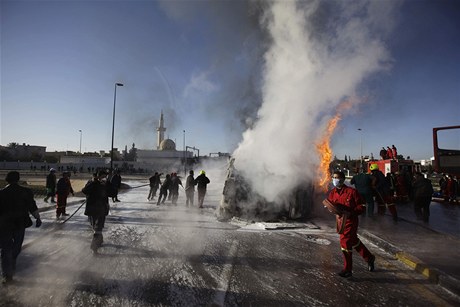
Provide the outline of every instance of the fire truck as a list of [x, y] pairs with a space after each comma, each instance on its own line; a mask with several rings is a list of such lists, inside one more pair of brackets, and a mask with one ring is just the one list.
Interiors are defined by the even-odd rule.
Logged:
[[413, 174], [421, 171], [421, 163], [416, 163], [412, 160], [408, 159], [386, 159], [384, 160], [372, 160], [368, 161], [367, 169], [369, 170], [371, 164], [377, 164], [381, 172], [385, 175], [388, 173], [397, 173], [395, 172], [404, 173], [408, 173]]

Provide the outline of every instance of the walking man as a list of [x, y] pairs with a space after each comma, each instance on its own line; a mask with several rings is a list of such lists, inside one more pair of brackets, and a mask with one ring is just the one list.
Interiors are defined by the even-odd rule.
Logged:
[[8, 184], [4, 189], [0, 190], [0, 243], [1, 255], [2, 283], [6, 284], [12, 282], [16, 267], [16, 261], [21, 251], [22, 246], [25, 234], [25, 229], [29, 227], [33, 224], [28, 214], [32, 214], [36, 220], [36, 227], [40, 227], [42, 222], [34, 199], [33, 192], [29, 189], [18, 185], [20, 174], [16, 171], [12, 171], [7, 174], [5, 180]]
[[57, 183], [57, 188], [56, 193], [57, 197], [56, 212], [56, 218], [60, 218], [61, 215], [64, 216], [70, 215], [66, 213], [67, 198], [70, 193], [74, 196], [74, 193], [70, 180], [71, 173], [69, 171], [65, 171], [62, 176]]
[[179, 194], [179, 186], [182, 186], [182, 183], [177, 173], [173, 173], [171, 179], [170, 192], [171, 196], [172, 204], [177, 205], [177, 202]]
[[159, 172], [155, 172], [155, 174], [149, 178], [149, 183], [150, 189], [148, 197], [148, 200], [152, 200], [155, 196], [160, 184], [161, 184], [160, 176], [161, 175], [157, 173]]
[[91, 225], [94, 233], [90, 248], [96, 254], [98, 249], [102, 245], [103, 241], [102, 231], [105, 225], [106, 216], [109, 214], [109, 206], [108, 193], [109, 185], [106, 181], [107, 173], [103, 170], [101, 170], [93, 175], [93, 179], [86, 184], [82, 191], [86, 196], [86, 206], [84, 214], [88, 216]]
[[368, 271], [374, 271], [374, 267], [375, 257], [360, 240], [357, 235], [359, 220], [358, 216], [365, 211], [363, 204], [363, 200], [358, 193], [356, 189], [350, 187], [344, 184], [345, 178], [345, 174], [340, 171], [336, 171], [333, 175], [332, 180], [334, 187], [329, 193], [327, 200], [331, 204], [340, 212], [337, 218], [337, 222], [343, 223], [337, 228], [340, 235], [340, 243], [344, 261], [344, 269], [337, 274], [342, 277], [347, 278], [352, 277], [352, 254], [353, 248], [359, 253], [368, 264]]
[[47, 194], [45, 198], [44, 199], [45, 202], [48, 202], [48, 200], [51, 196], [51, 203], [55, 203], [56, 185], [56, 176], [55, 172], [56, 172], [54, 168], [50, 168], [49, 173], [46, 178], [46, 188]]
[[171, 176], [168, 174], [167, 174], [165, 179], [162, 184], [160, 188], [159, 196], [158, 198], [157, 205], [164, 204], [165, 201], [168, 195], [168, 191], [170, 187], [171, 183]]
[[207, 184], [211, 183], [210, 182], [209, 178], [206, 175], [205, 171], [201, 169], [200, 174], [195, 180], [195, 184], [197, 185], [198, 198], [198, 202], [199, 208], [203, 208], [204, 196], [205, 198], [207, 188]]

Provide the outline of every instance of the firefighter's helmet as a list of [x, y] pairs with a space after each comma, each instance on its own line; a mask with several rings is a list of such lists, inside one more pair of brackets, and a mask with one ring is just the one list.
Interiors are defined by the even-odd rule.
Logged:
[[200, 174], [205, 175], [206, 173], [203, 169], [202, 171], [201, 169]]
[[378, 170], [379, 170], [378, 164], [373, 163], [373, 164], [370, 165], [370, 169], [371, 171]]

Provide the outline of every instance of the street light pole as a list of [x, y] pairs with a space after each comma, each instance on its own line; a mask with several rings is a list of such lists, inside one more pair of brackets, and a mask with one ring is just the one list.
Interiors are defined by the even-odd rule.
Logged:
[[111, 150], [110, 170], [111, 172], [113, 169], [113, 163], [114, 145], [114, 134], [115, 116], [116, 97], [116, 95], [118, 86], [124, 86], [124, 84], [120, 83], [115, 83], [114, 90], [114, 97], [113, 112], [113, 116], [112, 131]]
[[82, 152], [81, 151], [82, 137], [82, 130], [79, 130], [80, 134], [80, 146], [79, 151], [81, 155]]
[[360, 167], [362, 173], [363, 170], [363, 158], [362, 141], [362, 130], [363, 129], [359, 128], [356, 130], [360, 131]]
[[184, 159], [184, 178], [186, 175], [186, 152], [185, 137], [185, 130], [183, 130], [183, 149], [184, 153], [183, 151]]

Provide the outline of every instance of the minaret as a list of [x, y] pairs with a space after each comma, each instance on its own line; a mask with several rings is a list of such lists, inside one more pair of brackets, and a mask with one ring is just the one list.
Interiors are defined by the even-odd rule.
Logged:
[[164, 126], [163, 112], [161, 110], [161, 115], [159, 121], [159, 125], [157, 128], [157, 150], [161, 149], [160, 148], [160, 145], [161, 143], [164, 139], [164, 133], [166, 130], [166, 128]]

